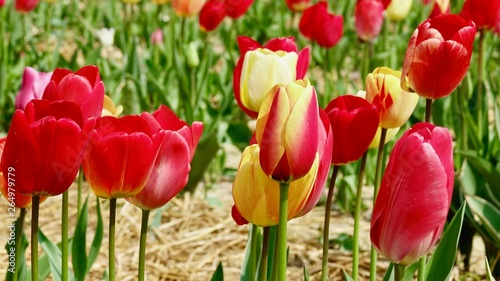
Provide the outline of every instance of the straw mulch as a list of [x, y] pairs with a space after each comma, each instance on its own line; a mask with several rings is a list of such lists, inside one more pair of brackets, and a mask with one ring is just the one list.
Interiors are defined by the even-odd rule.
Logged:
[[[230, 214], [232, 204], [230, 183], [226, 182], [216, 186], [207, 194], [186, 195], [173, 199], [161, 212], [161, 224], [150, 228], [146, 258], [147, 280], [175, 280], [204, 281], [210, 279], [219, 262], [223, 263], [225, 280], [238, 280], [248, 233], [248, 226], [237, 226], [233, 221]], [[319, 280], [321, 273], [321, 232], [323, 223], [324, 207], [320, 206], [303, 217], [290, 221], [288, 239], [290, 250], [288, 273], [288, 280], [303, 280], [303, 266], [307, 267], [313, 280]], [[116, 235], [116, 259], [117, 281], [137, 280], [137, 268], [140, 222], [141, 213], [139, 209], [123, 200], [118, 200]], [[60, 242], [60, 226], [61, 196], [50, 198], [40, 205], [40, 227], [53, 242]], [[351, 272], [351, 252], [339, 249], [338, 245], [332, 245], [329, 256], [330, 280], [343, 280], [341, 271]], [[107, 222], [109, 206], [107, 200], [101, 200], [105, 231], [104, 238], [99, 256], [86, 280], [100, 280], [107, 266]], [[360, 280], [367, 280], [369, 263], [369, 213], [363, 215], [361, 234]], [[353, 220], [351, 216], [333, 211], [330, 238], [338, 237], [341, 233], [352, 234]], [[89, 203], [89, 221], [87, 239], [90, 246], [96, 223], [95, 210], [96, 200], [91, 193]], [[70, 189], [70, 236], [76, 223], [76, 186]], [[0, 201], [0, 221], [7, 222], [7, 206], [5, 200]], [[0, 245], [5, 245], [7, 237], [7, 227], [2, 227]], [[387, 262], [379, 261], [379, 280], [387, 266]], [[0, 254], [0, 264], [7, 265], [7, 254]], [[29, 238], [30, 216], [28, 213], [25, 228]], [[6, 266], [0, 266], [0, 277], [5, 275]], [[150, 217], [153, 222], [157, 212], [152, 212]], [[84, 187], [85, 194], [90, 194], [88, 188]], [[29, 248], [27, 254], [28, 261], [30, 253]], [[454, 275], [458, 277], [458, 268]], [[476, 259], [481, 263], [481, 256]]]

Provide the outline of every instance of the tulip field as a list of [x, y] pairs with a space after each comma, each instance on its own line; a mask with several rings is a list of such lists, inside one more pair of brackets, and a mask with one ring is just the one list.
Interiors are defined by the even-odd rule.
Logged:
[[296, 280], [438, 280], [500, 280], [500, 0], [359, 0], [353, 1], [309, 0], [42, 0], [0, 0], [0, 246], [0, 278], [10, 281], [151, 280], [273, 281]]

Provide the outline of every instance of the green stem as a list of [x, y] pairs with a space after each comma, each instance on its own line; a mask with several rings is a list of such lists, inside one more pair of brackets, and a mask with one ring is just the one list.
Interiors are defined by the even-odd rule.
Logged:
[[145, 279], [145, 260], [146, 244], [147, 240], [148, 224], [150, 210], [142, 210], [141, 228], [140, 237], [140, 247], [139, 256], [138, 275], [139, 281], [144, 281]]
[[20, 254], [22, 246], [21, 241], [22, 243], [23, 232], [24, 222], [26, 214], [26, 209], [21, 207], [20, 211], [20, 215], [17, 220], [16, 222], [15, 231], [15, 259], [16, 263], [15, 268], [16, 266], [13, 276], [13, 281], [17, 281], [20, 268], [18, 267], [20, 259]]
[[83, 170], [81, 166], [78, 174], [77, 191], [77, 209], [78, 213], [79, 213], [82, 207], [82, 193], [83, 175]]
[[425, 122], [429, 122], [430, 124], [431, 120], [432, 110], [432, 106], [433, 100], [428, 98], [426, 100], [426, 105], [425, 118]]
[[[383, 161], [385, 140], [387, 132], [387, 128], [382, 128], [377, 156], [376, 168], [375, 177], [374, 187], [373, 204], [375, 203], [378, 193], [380, 186], [380, 180], [382, 172]], [[376, 281], [377, 263], [377, 253], [375, 249], [372, 244], [371, 248], [370, 263], [370, 281]]]
[[278, 257], [278, 281], [286, 281], [287, 263], [287, 232], [288, 210], [288, 199], [289, 183], [280, 183], [280, 201], [279, 212], [278, 235]]
[[405, 272], [405, 266], [401, 264], [394, 264], [394, 281], [399, 281], [404, 280]]
[[269, 241], [270, 231], [270, 227], [264, 227], [263, 230], [263, 239], [261, 255], [259, 265], [259, 276], [258, 280], [267, 280], [268, 260]]
[[39, 216], [39, 212], [40, 196], [32, 196], [32, 210], [31, 233], [31, 273], [32, 281], [39, 281], [38, 264], [38, 230]]
[[363, 63], [362, 74], [363, 85], [366, 81], [366, 78], [368, 74], [370, 67], [371, 58], [372, 52], [372, 45], [373, 47], [372, 41], [368, 41], [364, 43], [364, 48]]
[[362, 190], [365, 171], [367, 155], [367, 151], [362, 156], [359, 170], [358, 179], [356, 199], [355, 208], [354, 222], [353, 245], [353, 263], [352, 276], [354, 280], [358, 280], [359, 262], [359, 227], [361, 210], [362, 200]]
[[250, 256], [249, 263], [250, 261], [249, 268], [250, 266], [249, 275], [249, 280], [255, 280], [255, 274], [257, 270], [257, 259], [256, 255], [257, 251], [257, 242], [256, 244], [258, 230], [258, 226], [252, 224], [251, 227], [251, 234], [250, 232], [251, 238], [250, 237], [251, 243]]
[[329, 48], [325, 48], [325, 52], [323, 64], [323, 72], [324, 88], [322, 104], [324, 107], [328, 103], [332, 96], [331, 94], [330, 81], [328, 77], [329, 69], [330, 68], [329, 63], [330, 57], [329, 53]]
[[66, 190], [62, 196], [62, 214], [61, 237], [61, 254], [62, 252], [61, 280], [66, 281], [68, 280], [68, 219], [69, 197], [69, 190]]
[[419, 259], [418, 264], [419, 262], [418, 273], [417, 281], [425, 281], [426, 262], [426, 256], [424, 255], [423, 257]]
[[335, 184], [336, 179], [340, 166], [334, 164], [332, 175], [330, 181], [325, 209], [324, 223], [323, 234], [323, 242], [322, 265], [322, 271], [321, 280], [326, 281], [328, 278], [328, 261], [329, 239], [330, 215], [330, 213]]
[[110, 198], [110, 205], [109, 228], [109, 247], [108, 251], [109, 267], [109, 281], [115, 281], [115, 233], [116, 211], [116, 198], [112, 198], [111, 200]]
[[478, 63], [478, 67], [477, 96], [477, 112], [478, 128], [479, 136], [482, 140], [483, 134], [483, 96], [483, 86], [484, 82], [483, 71], [484, 46], [485, 32], [479, 29]]

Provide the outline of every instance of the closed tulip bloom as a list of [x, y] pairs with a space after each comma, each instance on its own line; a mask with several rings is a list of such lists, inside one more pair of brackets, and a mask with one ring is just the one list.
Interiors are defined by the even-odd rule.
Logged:
[[199, 13], [205, 2], [205, 0], [172, 0], [172, 7], [177, 15], [181, 16], [182, 17], [191, 17], [195, 16]]
[[230, 17], [234, 19], [236, 19], [240, 17], [245, 14], [253, 3], [254, 0], [225, 0], [224, 3], [226, 14]]
[[152, 31], [150, 39], [152, 45], [162, 45], [164, 41], [163, 32], [161, 28], [157, 28], [153, 33]]
[[0, 0], [0, 7], [3, 7], [5, 4], [5, 0]]
[[[260, 150], [258, 145], [254, 144], [246, 148], [242, 155], [238, 170], [233, 183], [233, 197], [237, 211], [245, 220], [253, 224], [263, 227], [277, 225], [279, 216], [279, 205], [280, 187], [278, 182], [268, 177], [262, 169], [259, 158], [263, 152]], [[304, 206], [308, 197], [312, 190], [316, 176], [318, 167], [318, 159], [316, 156], [315, 160], [305, 176], [299, 179], [290, 183], [289, 187], [288, 202], [288, 220], [297, 216], [302, 206]], [[240, 219], [239, 223], [244, 223]]]
[[274, 38], [270, 40], [263, 46], [249, 37], [240, 36], [237, 39], [241, 55], [233, 74], [233, 86], [236, 99], [241, 109], [252, 118], [256, 118], [262, 103], [264, 99], [272, 88], [277, 84], [287, 84], [299, 79], [303, 79], [309, 66], [310, 58], [310, 53], [309, 48], [304, 48], [299, 53], [293, 37]]
[[66, 100], [74, 102], [80, 106], [84, 120], [90, 116], [99, 117], [101, 114], [103, 108], [104, 94], [104, 85], [100, 78], [99, 70], [96, 66], [90, 65], [83, 67], [74, 73], [67, 69], [59, 68], [54, 71], [52, 75], [51, 80], [45, 89], [43, 96], [43, 99], [53, 100]]
[[305, 37], [318, 43], [321, 47], [330, 48], [337, 44], [342, 36], [343, 32], [343, 17], [340, 15], [335, 15], [328, 12], [328, 3], [325, 1], [321, 1], [304, 10], [299, 23], [299, 30]]
[[88, 152], [85, 154], [83, 162], [83, 170], [86, 178], [92, 190], [96, 196], [107, 199], [128, 197], [136, 195], [144, 188], [150, 175], [157, 156], [159, 147], [162, 142], [164, 133], [162, 130], [152, 133], [150, 128], [145, 119], [140, 116], [134, 115], [130, 115], [119, 118], [108, 116], [98, 118], [96, 122], [96, 126], [91, 135], [90, 143]]
[[28, 103], [24, 111], [19, 109], [15, 111], [5, 144], [1, 162], [1, 169], [4, 175], [8, 174], [10, 166], [15, 170], [16, 178], [16, 190], [23, 195], [36, 196], [53, 196], [61, 194], [68, 189], [74, 180], [82, 162], [82, 156], [87, 146], [90, 133], [95, 123], [94, 118], [83, 119], [81, 111], [77, 104], [67, 101], [58, 101], [52, 102], [45, 100], [34, 100]]
[[337, 165], [341, 165], [353, 162], [360, 158], [368, 148], [376, 133], [379, 123], [379, 114], [376, 107], [363, 98], [352, 95], [343, 95], [332, 100], [327, 106], [325, 110], [327, 113], [332, 127], [333, 135], [333, 149], [332, 164]]
[[374, 206], [370, 234], [372, 243], [379, 253], [392, 262], [408, 265], [413, 263], [432, 249], [439, 239], [444, 227], [450, 205], [453, 189], [454, 175], [452, 141], [449, 131], [445, 128], [435, 126], [429, 123], [418, 123], [408, 130], [395, 145], [392, 151], [382, 180], [381, 187]]
[[452, 14], [444, 14], [427, 20], [418, 26], [411, 37], [409, 42], [404, 61], [401, 79], [401, 87], [406, 91], [410, 91], [415, 92], [424, 98], [433, 99], [443, 98], [451, 94], [464, 78], [468, 70], [473, 49], [473, 42], [475, 37], [476, 29], [473, 22], [464, 20], [462, 17]]
[[39, 2], [39, 0], [15, 0], [15, 10], [18, 12], [22, 13], [26, 13], [30, 12], [36, 8]]
[[208, 0], [204, 5], [200, 12], [199, 19], [199, 25], [203, 31], [212, 31], [216, 29], [220, 24], [226, 16], [226, 12], [224, 6], [224, 2], [221, 0]]
[[483, 29], [487, 30], [494, 29], [499, 24], [500, 20], [500, 0], [466, 0], [461, 10], [460, 15], [466, 20], [472, 20], [475, 24], [478, 29]]
[[387, 6], [386, 10], [386, 14], [389, 19], [393, 21], [400, 21], [406, 18], [412, 6], [412, 0], [391, 0], [390, 4]]
[[33, 99], [41, 99], [43, 95], [45, 88], [49, 82], [53, 72], [44, 73], [46, 72], [39, 72], [35, 69], [31, 67], [25, 67], [23, 75], [20, 89], [16, 97], [15, 103], [16, 109], [24, 109], [27, 103], [28, 103]]
[[255, 136], [261, 151], [260, 163], [265, 174], [280, 182], [290, 182], [299, 179], [309, 172], [318, 152], [319, 137], [318, 132], [320, 124], [319, 109], [315, 90], [307, 79], [296, 81], [285, 86], [276, 85], [265, 99], [260, 110], [257, 120]]
[[435, 17], [442, 14], [450, 13], [450, 0], [436, 0], [434, 3], [434, 5], [430, 15], [429, 18]]
[[377, 37], [380, 33], [384, 18], [384, 7], [382, 3], [378, 0], [358, 0], [355, 9], [355, 25], [356, 31], [358, 38], [362, 41], [370, 41]]
[[366, 81], [366, 99], [377, 107], [380, 115], [380, 122], [379, 126], [383, 128], [397, 128], [402, 126], [409, 118], [413, 112], [418, 102], [418, 95], [414, 93], [410, 93], [402, 90], [400, 83], [401, 72], [385, 67], [376, 68], [372, 73], [368, 74]]
[[301, 12], [303, 11], [310, 6], [310, 0], [286, 0], [286, 4], [291, 11], [296, 12]]
[[142, 210], [151, 210], [161, 207], [171, 200], [174, 196], [178, 194], [187, 183], [190, 166], [197, 145], [203, 130], [203, 123], [199, 122], [194, 122], [190, 127], [184, 121], [179, 119], [168, 107], [162, 105], [154, 114], [144, 113], [141, 116], [146, 120], [152, 131], [164, 131], [164, 137], [159, 149], [159, 152], [153, 167], [152, 172], [144, 189], [135, 196], [125, 199]]

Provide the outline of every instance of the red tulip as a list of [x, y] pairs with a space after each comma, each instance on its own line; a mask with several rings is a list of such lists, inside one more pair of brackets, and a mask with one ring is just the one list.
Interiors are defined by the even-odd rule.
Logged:
[[368, 148], [376, 133], [379, 125], [379, 114], [377, 108], [365, 99], [352, 95], [344, 95], [333, 99], [328, 105], [325, 110], [327, 113], [332, 127], [333, 135], [333, 154], [331, 163], [337, 165], [346, 164], [355, 161], [361, 157]]
[[45, 89], [43, 96], [43, 99], [53, 100], [68, 100], [80, 105], [84, 120], [90, 116], [99, 117], [102, 113], [104, 97], [104, 86], [99, 74], [99, 69], [95, 66], [89, 65], [91, 66], [85, 66], [73, 73], [73, 72], [67, 69], [59, 68], [54, 71], [51, 80]]
[[95, 123], [94, 117], [84, 120], [80, 109], [77, 104], [67, 101], [60, 101], [50, 102], [46, 100], [34, 100], [28, 103], [24, 111], [19, 109], [15, 111], [7, 137], [1, 163], [1, 169], [4, 175], [8, 175], [9, 169], [15, 169], [16, 177], [16, 188], [19, 193], [31, 196], [54, 196], [62, 193], [68, 189], [74, 180], [82, 161], [82, 156], [87, 146], [90, 133]]
[[478, 30], [479, 29], [495, 29], [500, 21], [500, 0], [466, 0], [461, 10], [460, 15], [466, 20], [473, 20]]
[[310, 0], [286, 0], [286, 3], [289, 9], [294, 12], [301, 12], [305, 10], [306, 8], [310, 6]]
[[379, 253], [391, 261], [407, 265], [414, 262], [431, 250], [439, 239], [444, 227], [452, 196], [454, 177], [452, 141], [449, 131], [445, 128], [435, 126], [429, 123], [418, 123], [408, 130], [395, 145], [391, 153], [389, 161], [383, 177], [381, 187], [373, 211], [370, 234], [372, 243]]
[[377, 37], [380, 33], [384, 18], [383, 11], [384, 13], [384, 7], [382, 3], [378, 0], [358, 0], [355, 9], [355, 26], [358, 37], [361, 41], [370, 41]]
[[300, 32], [307, 38], [317, 42], [321, 47], [330, 48], [337, 44], [342, 36], [343, 30], [343, 16], [331, 14], [328, 11], [328, 3], [325, 1], [321, 1], [305, 9], [300, 20], [299, 27]]
[[224, 6], [224, 2], [221, 0], [210, 0], [205, 3], [200, 12], [199, 18], [199, 22], [200, 26], [203, 31], [212, 31], [216, 29], [220, 24], [223, 20], [226, 15], [226, 12]]
[[191, 127], [181, 120], [168, 108], [162, 105], [154, 114], [144, 113], [141, 115], [147, 122], [152, 131], [164, 131], [164, 137], [159, 149], [159, 153], [148, 181], [144, 189], [135, 196], [125, 199], [142, 210], [150, 210], [158, 208], [164, 205], [180, 192], [187, 182], [190, 169], [190, 164], [194, 155], [195, 150], [203, 130], [203, 123], [199, 122], [194, 122]]
[[224, 3], [226, 14], [230, 17], [234, 19], [238, 18], [245, 14], [250, 7], [253, 3], [253, 0], [225, 0]]
[[463, 79], [467, 72], [469, 67], [476, 30], [473, 22], [464, 20], [462, 17], [452, 14], [444, 14], [427, 20], [418, 26], [414, 32], [409, 42], [405, 57], [401, 79], [401, 88], [406, 91], [412, 91], [426, 98], [433, 99], [441, 98], [450, 95]]
[[26, 13], [30, 12], [36, 8], [39, 2], [39, 0], [16, 0], [15, 3], [15, 10], [21, 13]]
[[257, 120], [255, 136], [260, 149], [260, 164], [265, 174], [277, 181], [284, 182], [290, 182], [299, 179], [309, 172], [318, 152], [320, 123], [319, 110], [315, 89], [310, 85], [308, 80], [299, 80], [284, 86], [276, 85], [270, 92], [263, 103]]
[[16, 97], [15, 103], [16, 109], [24, 109], [27, 103], [28, 103], [33, 99], [41, 99], [44, 91], [52, 76], [52, 72], [47, 73], [43, 72], [39, 72], [35, 69], [31, 67], [25, 67], [23, 75], [20, 89]]
[[3, 7], [5, 4], [5, 0], [0, 0], [0, 7]]
[[91, 134], [91, 139], [88, 152], [85, 154], [83, 162], [83, 171], [88, 182], [96, 196], [108, 199], [113, 198], [120, 198], [133, 196], [139, 193], [145, 186], [152, 171], [153, 165], [157, 156], [159, 147], [162, 142], [164, 134], [163, 130], [152, 133], [150, 128], [145, 119], [140, 116], [134, 115], [118, 118], [107, 116], [98, 118], [94, 129]]
[[304, 48], [299, 53], [293, 37], [274, 38], [270, 40], [263, 46], [249, 37], [241, 36], [237, 38], [241, 54], [233, 74], [233, 85], [235, 96], [239, 106], [248, 115], [252, 118], [256, 118], [262, 103], [264, 99], [272, 88], [277, 84], [287, 84], [299, 79], [303, 79], [309, 66], [310, 58], [310, 53], [309, 48]]

